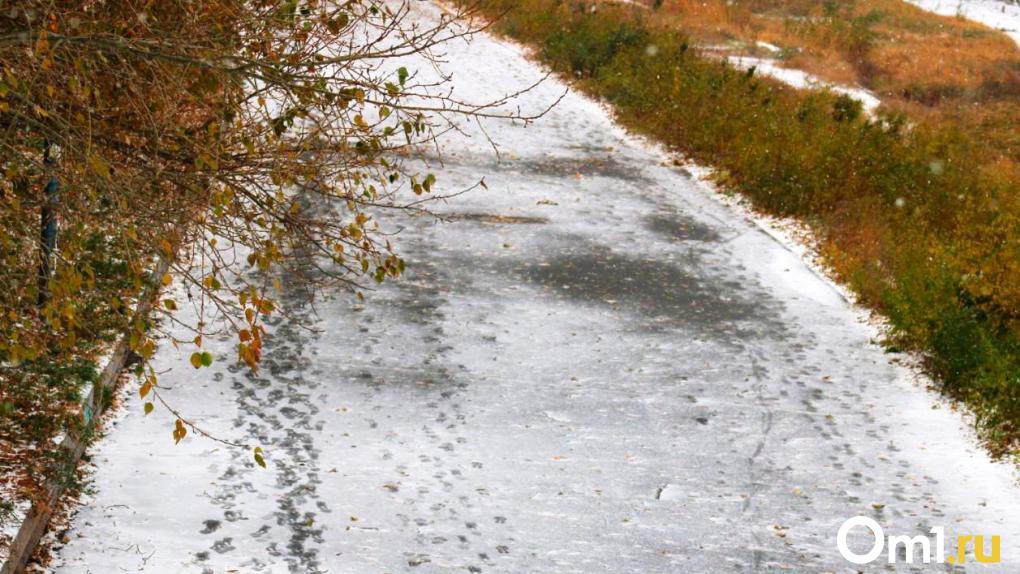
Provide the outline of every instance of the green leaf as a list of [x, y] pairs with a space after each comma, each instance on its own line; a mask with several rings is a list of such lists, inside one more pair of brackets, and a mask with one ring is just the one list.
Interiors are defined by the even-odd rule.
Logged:
[[264, 458], [262, 449], [259, 447], [254, 448], [254, 459], [257, 464], [263, 468], [266, 468], [267, 466]]
[[203, 362], [202, 359], [202, 353], [196, 352], [190, 356], [190, 362], [193, 367], [197, 369], [201, 367]]
[[334, 18], [330, 20], [326, 23], [327, 29], [334, 34], [338, 34], [342, 29], [346, 27], [349, 22], [349, 17], [344, 13], [340, 13]]
[[149, 414], [154, 410], [154, 406], [152, 402], [146, 402], [143, 408], [145, 416]]
[[400, 67], [397, 72], [398, 74], [398, 79], [401, 86], [404, 86], [405, 82], [409, 78], [409, 74], [408, 70], [404, 67]]
[[200, 363], [202, 366], [209, 367], [213, 362], [213, 356], [208, 352], [202, 352], [200, 356]]

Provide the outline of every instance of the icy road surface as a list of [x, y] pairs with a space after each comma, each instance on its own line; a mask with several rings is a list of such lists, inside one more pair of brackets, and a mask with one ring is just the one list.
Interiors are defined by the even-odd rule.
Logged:
[[[966, 567], [968, 572], [1017, 572], [1020, 565], [1020, 493], [1009, 468], [991, 463], [974, 445], [958, 415], [943, 407], [872, 341], [877, 335], [830, 285], [736, 209], [725, 206], [655, 148], [625, 135], [598, 105], [573, 92], [552, 113], [531, 126], [487, 123], [489, 134], [503, 146], [500, 162], [477, 131], [445, 137], [440, 182], [451, 191], [485, 177], [489, 186], [440, 207], [451, 222], [409, 217], [399, 241], [412, 265], [406, 278], [372, 293], [363, 308], [345, 294], [307, 306], [297, 292], [283, 296], [289, 311], [313, 324], [313, 331], [276, 319], [264, 367], [255, 377], [219, 358], [211, 369], [193, 370], [182, 351], [163, 345], [158, 364], [175, 405], [219, 435], [259, 442], [267, 451], [268, 470], [255, 466], [250, 455], [192, 436], [174, 447], [169, 416], [161, 409], [145, 418], [134, 389], [95, 456], [94, 494], [75, 517], [52, 567], [59, 573], [506, 573], [596, 573], [851, 572], [836, 550], [836, 529], [852, 515], [872, 516], [892, 535], [922, 534], [939, 525], [949, 534], [1001, 535], [1002, 565]], [[457, 96], [479, 101], [517, 90], [544, 73], [516, 48], [484, 36], [448, 48]], [[552, 102], [565, 86], [550, 80], [518, 103], [528, 112]], [[223, 338], [209, 349], [220, 358], [234, 356], [233, 341]], [[945, 571], [947, 566], [917, 564], [898, 571]]]

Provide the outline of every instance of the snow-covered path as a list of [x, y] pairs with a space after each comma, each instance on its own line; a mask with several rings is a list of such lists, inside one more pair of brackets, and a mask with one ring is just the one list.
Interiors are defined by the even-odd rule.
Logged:
[[[314, 324], [310, 331], [283, 319], [273, 325], [264, 369], [255, 377], [223, 360], [197, 372], [187, 365], [188, 350], [161, 349], [158, 361], [173, 402], [217, 434], [260, 442], [266, 450], [269, 469], [255, 467], [250, 456], [195, 437], [173, 446], [168, 416], [160, 410], [145, 418], [135, 392], [128, 393], [119, 420], [95, 452], [95, 494], [75, 517], [52, 567], [59, 573], [321, 572], [358, 574], [408, 572], [580, 573], [847, 572], [850, 565], [837, 553], [835, 535], [844, 519], [871, 515], [892, 535], [919, 534], [943, 525], [948, 534], [1001, 535], [1003, 563], [966, 571], [1016, 572], [1020, 563], [1020, 491], [1009, 468], [993, 464], [973, 445], [959, 416], [942, 407], [875, 343], [875, 333], [829, 284], [737, 210], [723, 204], [657, 149], [625, 135], [598, 105], [572, 92], [549, 115], [531, 126], [489, 123], [488, 133], [503, 146], [500, 162], [477, 130], [445, 137], [440, 183], [453, 190], [485, 176], [488, 186], [441, 207], [451, 222], [409, 217], [399, 241], [412, 265], [406, 278], [372, 293], [363, 308], [345, 294], [308, 307], [296, 293], [284, 298], [289, 312]], [[449, 47], [457, 95], [478, 101], [515, 90], [543, 74], [516, 48], [484, 36]], [[518, 103], [526, 110], [541, 109], [565, 88], [550, 80]], [[947, 571], [946, 565], [890, 566], [903, 571]], [[233, 342], [211, 341], [216, 356], [232, 356]]]

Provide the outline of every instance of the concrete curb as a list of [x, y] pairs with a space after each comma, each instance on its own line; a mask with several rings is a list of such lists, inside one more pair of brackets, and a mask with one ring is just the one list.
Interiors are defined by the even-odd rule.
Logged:
[[[106, 390], [113, 390], [130, 354], [128, 339], [126, 333], [118, 342], [100, 377], [83, 406], [84, 412], [89, 413], [84, 429], [76, 433], [69, 433], [60, 446], [59, 461], [47, 481], [43, 498], [33, 503], [11, 544], [7, 559], [0, 570], [0, 574], [21, 574], [27, 566], [47, 528], [66, 486], [66, 482], [63, 478], [74, 472], [88, 445], [87, 436], [100, 419], [105, 406], [103, 399]], [[134, 311], [134, 317], [144, 317], [150, 313], [162, 285], [161, 280], [170, 267], [171, 259], [162, 257], [153, 272], [153, 281], [147, 286]]]

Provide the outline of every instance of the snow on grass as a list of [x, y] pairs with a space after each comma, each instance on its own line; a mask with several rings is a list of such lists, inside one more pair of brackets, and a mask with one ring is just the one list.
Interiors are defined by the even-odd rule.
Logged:
[[799, 89], [828, 89], [837, 93], [846, 95], [860, 102], [869, 116], [873, 116], [875, 111], [881, 104], [881, 100], [871, 92], [862, 88], [845, 86], [826, 81], [802, 70], [781, 67], [776, 59], [734, 55], [726, 57], [729, 63], [740, 69], [746, 70], [754, 67], [756, 72], [772, 78]]
[[992, 0], [905, 0], [910, 3], [918, 6], [923, 9], [945, 16], [960, 16], [983, 24], [1006, 33], [1020, 45], [1020, 4], [1014, 1]]

